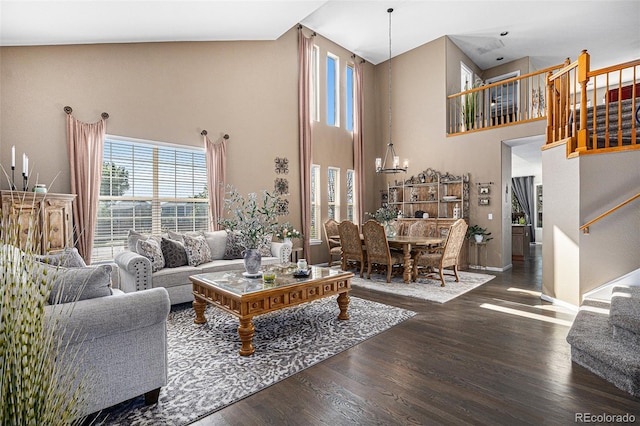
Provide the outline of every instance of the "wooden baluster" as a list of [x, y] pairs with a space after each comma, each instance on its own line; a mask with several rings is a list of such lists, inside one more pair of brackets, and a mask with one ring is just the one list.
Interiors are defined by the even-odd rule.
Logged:
[[583, 50], [578, 59], [578, 79], [581, 89], [580, 127], [578, 134], [578, 140], [576, 152], [585, 152], [587, 148], [588, 131], [587, 126], [587, 87], [589, 68], [590, 57], [586, 50]]

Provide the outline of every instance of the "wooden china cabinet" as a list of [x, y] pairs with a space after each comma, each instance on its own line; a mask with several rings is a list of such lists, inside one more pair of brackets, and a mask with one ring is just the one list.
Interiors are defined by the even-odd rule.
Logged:
[[[391, 209], [402, 214], [396, 221], [402, 225], [399, 230], [401, 234], [406, 234], [411, 223], [418, 221], [426, 221], [429, 225], [429, 236], [446, 237], [452, 224], [460, 217], [469, 223], [469, 174], [453, 175], [447, 172], [440, 172], [429, 168], [416, 176], [412, 176], [404, 181], [389, 183], [387, 192], [382, 195], [384, 203]], [[459, 264], [461, 269], [468, 269], [468, 245], [464, 244], [459, 257]]]
[[69, 194], [40, 193], [16, 191], [1, 191], [2, 215], [4, 219], [11, 217], [14, 223], [19, 223], [21, 228], [20, 243], [20, 248], [24, 249], [30, 232], [29, 227], [33, 227], [31, 234], [34, 239], [32, 248], [40, 254], [52, 253], [63, 250], [68, 247], [73, 247], [73, 225], [72, 204], [77, 195]]

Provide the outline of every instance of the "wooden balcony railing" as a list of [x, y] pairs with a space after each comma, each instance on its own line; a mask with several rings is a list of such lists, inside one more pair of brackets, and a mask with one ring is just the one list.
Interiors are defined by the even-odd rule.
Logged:
[[567, 156], [633, 149], [640, 148], [638, 133], [640, 118], [640, 59], [622, 64], [593, 71], [590, 70], [590, 55], [584, 50], [576, 61], [549, 75], [547, 89], [547, 144], [558, 142], [567, 142]]
[[561, 64], [549, 68], [478, 87], [448, 96], [448, 127], [447, 131], [449, 135], [456, 135], [468, 132], [499, 127], [544, 119], [546, 115], [546, 90], [548, 74], [562, 68], [567, 64]]

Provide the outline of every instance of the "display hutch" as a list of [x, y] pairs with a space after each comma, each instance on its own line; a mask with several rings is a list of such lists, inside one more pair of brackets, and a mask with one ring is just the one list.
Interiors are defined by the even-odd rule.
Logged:
[[[450, 227], [457, 219], [462, 218], [468, 222], [469, 216], [469, 174], [453, 175], [449, 173], [443, 173], [429, 168], [424, 171], [403, 181], [388, 182], [388, 190], [382, 194], [381, 200], [382, 205], [398, 212], [398, 222], [401, 226], [397, 230], [401, 234], [406, 234], [411, 223], [420, 220], [428, 221], [431, 235], [445, 237], [448, 233]], [[460, 267], [466, 269], [468, 266], [468, 256], [467, 249], [462, 249], [460, 257]], [[467, 247], [466, 243], [463, 247]]]
[[60, 251], [68, 247], [73, 247], [73, 227], [72, 204], [76, 196], [67, 194], [41, 193], [1, 190], [2, 215], [5, 220], [9, 217], [21, 226], [20, 245], [24, 250], [31, 227], [31, 236], [36, 240], [32, 242], [32, 248], [37, 249], [38, 253], [43, 254]]

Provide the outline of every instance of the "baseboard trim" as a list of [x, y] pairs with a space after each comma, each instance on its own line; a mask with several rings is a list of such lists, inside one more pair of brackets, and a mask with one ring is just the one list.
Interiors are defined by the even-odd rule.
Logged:
[[482, 270], [499, 272], [503, 272], [507, 270], [512, 268], [514, 266], [511, 264], [508, 265], [502, 268], [486, 266], [474, 265], [469, 265], [468, 267], [469, 269]]
[[570, 310], [575, 312], [579, 312], [579, 307], [569, 303], [549, 296], [544, 294], [541, 294], [540, 298], [543, 300]]

